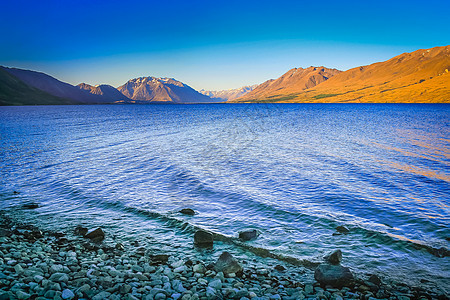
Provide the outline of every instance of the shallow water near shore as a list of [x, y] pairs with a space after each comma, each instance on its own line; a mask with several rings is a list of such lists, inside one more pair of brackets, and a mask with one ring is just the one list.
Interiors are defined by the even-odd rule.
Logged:
[[[150, 239], [156, 248], [195, 253], [192, 244], [192, 231], [196, 228], [203, 228], [225, 236], [237, 236], [238, 231], [253, 227], [262, 233], [250, 246], [269, 250], [279, 256], [320, 263], [330, 251], [341, 249], [344, 254], [343, 264], [358, 272], [388, 276], [412, 285], [428, 285], [446, 289], [450, 278], [449, 242], [450, 236], [450, 105], [291, 104], [237, 104], [233, 105], [124, 105], [76, 106], [0, 107], [0, 208], [43, 227], [67, 231], [79, 223], [92, 227], [100, 225], [117, 238], [123, 240]], [[31, 201], [41, 206], [34, 210], [22, 210], [20, 206]], [[183, 216], [178, 211], [187, 207], [199, 212], [194, 216]], [[335, 235], [338, 225], [344, 225], [351, 231], [347, 234]], [[237, 245], [221, 245], [243, 253], [249, 250]]]

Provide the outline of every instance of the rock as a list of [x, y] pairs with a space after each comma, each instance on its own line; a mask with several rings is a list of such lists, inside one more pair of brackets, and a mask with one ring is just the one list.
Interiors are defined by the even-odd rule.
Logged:
[[242, 267], [234, 257], [229, 253], [225, 251], [220, 256], [214, 266], [214, 269], [218, 272], [222, 272], [226, 275], [230, 274], [231, 273], [241, 273], [243, 269], [242, 268]]
[[102, 291], [100, 292], [93, 297], [92, 296], [92, 300], [101, 300], [109, 298], [109, 297], [111, 294], [111, 293], [104, 291]]
[[185, 209], [181, 209], [179, 212], [182, 214], [188, 215], [191, 216], [195, 215], [196, 213], [195, 211], [189, 208], [183, 208]]
[[39, 207], [40, 206], [36, 203], [25, 203], [27, 204], [23, 204], [22, 207], [24, 209], [35, 209]]
[[103, 230], [100, 227], [96, 229], [88, 232], [86, 233], [85, 237], [93, 241], [94, 242], [99, 242], [105, 239], [105, 234]]
[[23, 272], [24, 271], [22, 267], [18, 264], [14, 266], [14, 269], [17, 274], [18, 272], [18, 274]]
[[77, 235], [81, 236], [85, 236], [88, 232], [88, 228], [84, 227], [80, 225], [79, 225], [75, 227], [74, 232]]
[[206, 271], [206, 269], [204, 265], [200, 263], [193, 266], [193, 272], [196, 273], [204, 274]]
[[217, 279], [212, 280], [208, 285], [210, 287], [216, 289], [214, 290], [218, 290], [222, 288], [222, 284], [221, 280], [217, 278]]
[[9, 230], [2, 228], [0, 228], [0, 237], [10, 237], [12, 234], [13, 233]]
[[130, 285], [126, 284], [125, 285], [121, 285], [119, 289], [119, 292], [122, 294], [126, 294], [130, 292], [132, 288]]
[[373, 274], [369, 277], [368, 281], [376, 285], [376, 286], [380, 286], [382, 282], [381, 281], [381, 280], [377, 275]]
[[16, 292], [17, 299], [28, 299], [32, 296], [31, 295], [27, 293], [20, 290]]
[[213, 236], [211, 233], [201, 230], [199, 230], [195, 232], [194, 237], [194, 244], [199, 247], [205, 248], [209, 248], [213, 247]]
[[353, 275], [349, 269], [349, 268], [338, 265], [324, 264], [320, 264], [316, 269], [314, 274], [314, 278], [322, 285], [329, 285], [340, 288], [344, 286], [349, 286], [353, 281]]
[[342, 225], [336, 227], [336, 231], [340, 233], [346, 234], [350, 232], [350, 230], [346, 227]]
[[154, 300], [162, 300], [166, 299], [166, 295], [162, 293], [159, 293], [154, 296]]
[[208, 300], [217, 299], [216, 290], [210, 287], [207, 287], [206, 290], [206, 296]]
[[61, 294], [62, 299], [71, 299], [75, 297], [74, 293], [69, 289], [64, 289], [62, 292], [62, 296]]
[[284, 266], [280, 265], [276, 265], [275, 267], [275, 271], [276, 270], [280, 272], [282, 272], [286, 270], [286, 268]]
[[325, 259], [330, 263], [334, 265], [339, 265], [341, 263], [342, 259], [342, 252], [341, 250], [337, 250], [332, 253], [326, 256]]
[[250, 229], [252, 230], [248, 230], [239, 232], [239, 239], [241, 239], [243, 241], [249, 241], [257, 238], [259, 234], [257, 230], [255, 229]]
[[151, 261], [152, 265], [157, 265], [166, 264], [168, 262], [169, 256], [170, 255], [164, 254], [156, 254], [158, 255], [154, 255], [151, 257]]
[[310, 295], [314, 293], [314, 289], [313, 286], [309, 284], [310, 285], [305, 285], [304, 290], [307, 295]]
[[69, 278], [67, 274], [63, 273], [55, 273], [50, 276], [49, 280], [55, 282], [68, 282]]

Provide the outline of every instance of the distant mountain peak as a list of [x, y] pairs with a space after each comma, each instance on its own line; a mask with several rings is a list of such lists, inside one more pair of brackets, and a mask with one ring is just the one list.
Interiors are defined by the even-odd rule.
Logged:
[[290, 97], [290, 95], [299, 93], [307, 89], [312, 88], [319, 84], [340, 73], [340, 70], [329, 68], [322, 66], [309, 66], [311, 67], [304, 68], [300, 67], [291, 69], [277, 79], [270, 79], [261, 84], [252, 91], [235, 100], [238, 101], [247, 101], [271, 99], [282, 96], [286, 96]]
[[217, 101], [196, 91], [189, 86], [173, 78], [148, 76], [146, 77], [140, 77], [131, 79], [117, 89], [130, 99], [141, 102], [156, 102], [179, 103], [202, 103], [217, 102]]
[[201, 93], [214, 99], [217, 99], [223, 101], [230, 101], [238, 98], [241, 97], [250, 92], [258, 86], [257, 84], [249, 86], [245, 86], [238, 88], [225, 90], [213, 91], [204, 90], [204, 89], [200, 90], [200, 94]]

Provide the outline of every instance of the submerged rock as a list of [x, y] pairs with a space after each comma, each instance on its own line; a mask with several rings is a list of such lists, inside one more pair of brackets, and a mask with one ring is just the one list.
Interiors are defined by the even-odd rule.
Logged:
[[339, 265], [341, 263], [342, 259], [342, 252], [341, 250], [337, 250], [332, 253], [324, 257], [330, 263], [334, 265]]
[[152, 265], [157, 265], [166, 264], [168, 262], [169, 256], [170, 255], [164, 254], [159, 254], [151, 256], [151, 261]]
[[74, 230], [74, 233], [77, 235], [81, 236], [85, 236], [87, 234], [88, 230], [89, 229], [80, 225], [77, 225]]
[[286, 268], [284, 266], [280, 265], [276, 265], [275, 267], [275, 271], [276, 270], [280, 272], [282, 272], [286, 270]]
[[179, 212], [183, 214], [192, 216], [196, 214], [196, 213], [193, 209], [187, 208], [183, 208], [185, 209], [181, 209]]
[[194, 244], [199, 247], [206, 248], [214, 247], [213, 246], [213, 235], [210, 233], [202, 230], [198, 230], [200, 231], [195, 232], [194, 237]]
[[368, 281], [376, 285], [376, 286], [380, 286], [382, 282], [381, 281], [381, 280], [377, 275], [373, 274], [369, 277]]
[[86, 233], [85, 237], [93, 241], [94, 242], [99, 242], [105, 239], [105, 234], [103, 230], [100, 227], [96, 229]]
[[348, 286], [352, 284], [353, 280], [353, 275], [349, 268], [338, 265], [324, 264], [320, 264], [316, 269], [314, 274], [314, 278], [322, 285], [329, 285], [340, 288], [344, 286]]
[[124, 244], [118, 243], [115, 245], [115, 249], [121, 251], [125, 250], [124, 246], [122, 245]]
[[350, 232], [350, 230], [345, 226], [341, 225], [336, 227], [336, 231], [339, 233], [346, 234]]
[[234, 257], [228, 252], [224, 251], [220, 256], [214, 266], [215, 271], [218, 272], [222, 272], [226, 275], [233, 273], [238, 274], [236, 273], [241, 273], [243, 269], [242, 267]]
[[258, 231], [255, 229], [250, 229], [252, 230], [248, 230], [239, 232], [239, 239], [241, 239], [243, 241], [249, 241], [257, 238], [258, 236]]
[[22, 207], [24, 209], [35, 209], [39, 207], [40, 206], [36, 203], [25, 203], [27, 204], [23, 204]]

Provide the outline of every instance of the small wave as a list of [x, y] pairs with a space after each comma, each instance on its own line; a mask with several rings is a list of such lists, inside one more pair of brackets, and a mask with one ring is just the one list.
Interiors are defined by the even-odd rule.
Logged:
[[118, 202], [112, 204], [108, 204], [109, 208], [113, 207], [131, 213], [162, 221], [165, 226], [172, 228], [179, 229], [182, 233], [193, 234], [197, 231], [202, 230], [211, 233], [216, 241], [227, 243], [248, 251], [262, 258], [270, 258], [285, 262], [295, 266], [300, 266], [313, 269], [319, 265], [319, 262], [315, 262], [304, 259], [299, 259], [291, 256], [275, 253], [268, 249], [260, 247], [253, 246], [249, 244], [242, 242], [238, 238], [211, 231], [192, 224], [184, 220], [173, 217], [169, 215], [147, 210], [126, 206]]

